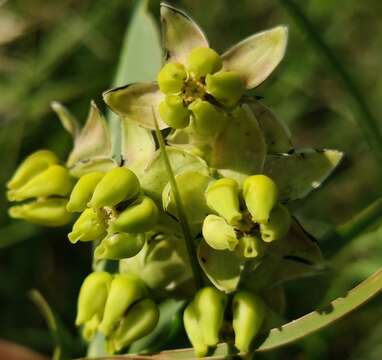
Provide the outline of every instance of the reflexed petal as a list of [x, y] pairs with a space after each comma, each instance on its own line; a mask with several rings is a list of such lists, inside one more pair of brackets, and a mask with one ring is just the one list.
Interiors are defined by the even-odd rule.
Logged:
[[58, 117], [61, 122], [62, 126], [71, 134], [73, 138], [75, 138], [79, 135], [80, 129], [79, 130], [79, 125], [76, 119], [69, 111], [66, 107], [59, 102], [55, 101], [51, 102], [51, 107]]
[[106, 121], [96, 105], [92, 100], [88, 117], [84, 126], [81, 130], [78, 136], [75, 137], [73, 150], [72, 150], [67, 161], [67, 166], [72, 167], [77, 161], [87, 161], [93, 157], [104, 156], [106, 157], [111, 155], [112, 148], [109, 130]]
[[146, 128], [155, 129], [154, 113], [157, 118], [160, 130], [168, 127], [168, 125], [161, 121], [158, 111], [159, 103], [163, 100], [164, 96], [159, 90], [158, 85], [153, 82], [151, 83], [136, 83], [121, 87], [115, 88], [104, 92], [103, 97], [107, 105], [117, 114], [122, 117], [126, 117], [130, 120], [134, 121]]
[[208, 245], [203, 239], [199, 245], [197, 252], [199, 263], [205, 274], [217, 289], [229, 293], [235, 291], [239, 283], [242, 270], [243, 270], [245, 260], [242, 259], [232, 251], [226, 250], [215, 250]]
[[279, 191], [279, 200], [284, 201], [293, 200], [303, 198], [313, 190], [319, 187], [323, 182], [332, 172], [339, 163], [343, 156], [342, 152], [334, 150], [317, 150], [310, 149], [306, 150], [301, 150], [292, 154], [287, 154], [271, 155], [267, 157], [264, 167], [264, 173], [273, 179], [277, 184]]
[[272, 29], [255, 34], [245, 39], [226, 51], [222, 56], [224, 70], [231, 70], [239, 72], [245, 82], [248, 89], [258, 86], [262, 82], [267, 78], [281, 61], [285, 53], [287, 43], [288, 29], [284, 26], [279, 26]]
[[291, 140], [291, 136], [290, 132], [285, 123], [279, 120], [272, 111], [266, 106], [257, 100], [251, 99], [248, 103], [255, 115], [265, 139], [267, 146], [267, 153], [286, 153], [290, 151], [293, 147]]
[[188, 55], [193, 48], [202, 47], [209, 47], [208, 42], [204, 34], [197, 24], [187, 15], [183, 12], [175, 8], [168, 4], [162, 3], [161, 6], [161, 15], [164, 44], [164, 48], [166, 52], [166, 61], [171, 62], [175, 61], [185, 63]]

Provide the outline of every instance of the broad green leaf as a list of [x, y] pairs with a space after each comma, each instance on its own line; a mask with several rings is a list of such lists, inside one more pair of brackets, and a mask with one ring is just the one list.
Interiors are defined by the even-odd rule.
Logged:
[[78, 136], [80, 131], [80, 127], [77, 120], [76, 119], [65, 106], [60, 103], [60, 102], [55, 101], [51, 103], [51, 107], [55, 112], [59, 118], [59, 121], [60, 119], [62, 125], [74, 139]]
[[258, 123], [253, 113], [250, 109], [248, 105], [244, 104], [233, 111], [229, 120], [227, 127], [218, 136], [215, 142], [211, 153], [210, 164], [212, 167], [217, 168], [223, 176], [233, 178], [240, 183], [248, 176], [262, 171], [266, 153], [266, 144]]
[[[154, 19], [148, 11], [148, 0], [140, 0], [137, 5], [127, 30], [122, 49], [117, 73], [113, 85], [116, 86], [121, 86], [127, 83], [131, 83], [154, 80], [162, 64], [162, 51], [160, 43], [160, 38], [158, 29]], [[113, 139], [117, 140], [121, 142], [121, 153], [127, 165], [136, 171], [147, 163], [152, 156], [155, 150], [153, 138], [151, 131], [143, 128], [136, 122], [128, 117], [122, 116], [119, 121], [117, 114], [111, 113], [108, 115], [113, 133], [121, 131], [121, 134], [114, 134]], [[115, 153], [118, 149], [118, 144], [115, 144]], [[150, 108], [150, 115], [153, 113]]]
[[186, 57], [193, 48], [200, 47], [209, 47], [208, 42], [203, 32], [199, 27], [188, 15], [166, 3], [161, 3], [161, 9], [162, 31], [163, 32], [164, 48], [166, 52], [166, 60], [169, 62], [178, 62], [185, 63]]
[[222, 56], [223, 62], [223, 69], [228, 70], [237, 71], [242, 77], [248, 89], [256, 87], [268, 77], [280, 62], [284, 56], [287, 44], [288, 30], [286, 26], [279, 26], [272, 29], [255, 34], [245, 39], [226, 51]]
[[79, 161], [88, 161], [95, 157], [111, 157], [111, 141], [109, 131], [106, 122], [98, 108], [94, 102], [91, 102], [89, 114], [85, 124], [78, 135], [74, 140], [74, 147], [68, 158], [67, 163], [68, 167], [72, 167]]
[[129, 349], [129, 353], [141, 353], [139, 354], [151, 353], [166, 349], [176, 337], [183, 327], [182, 315], [185, 304], [184, 300], [173, 299], [171, 298], [165, 300], [159, 304], [159, 309], [160, 315], [158, 323], [154, 330], [148, 335], [133, 343]]
[[212, 248], [203, 240], [199, 243], [197, 255], [200, 266], [207, 277], [216, 288], [227, 293], [235, 291], [240, 281], [241, 272], [243, 271], [245, 261], [233, 252], [228, 250], [216, 250]]
[[[141, 185], [145, 192], [155, 200], [161, 203], [163, 189], [169, 181], [169, 176], [167, 172], [163, 156], [160, 151], [157, 151], [154, 157], [145, 170], [141, 180]], [[180, 149], [167, 148], [167, 152], [171, 166], [175, 175], [189, 171], [197, 172], [204, 175], [209, 175], [209, 171], [207, 165], [202, 159]]]
[[248, 103], [255, 115], [265, 139], [268, 154], [281, 153], [286, 153], [290, 151], [293, 147], [291, 140], [291, 136], [290, 132], [285, 123], [281, 122], [270, 109], [260, 102], [254, 99], [249, 99]]
[[184, 239], [178, 236], [162, 234], [164, 235], [158, 235], [149, 239], [141, 251], [134, 257], [126, 259], [120, 260], [120, 272], [135, 274], [143, 280], [150, 288], [154, 290], [157, 296], [163, 296], [183, 285], [192, 278], [191, 269], [189, 265]]
[[[211, 212], [206, 203], [205, 196], [205, 192], [209, 183], [213, 180], [211, 177], [197, 172], [188, 171], [177, 175], [175, 177], [189, 224], [195, 234], [200, 233], [202, 224], [205, 217]], [[178, 217], [177, 210], [173, 194], [172, 194], [169, 182], [165, 187], [162, 194], [163, 204], [163, 208], [173, 216]]]
[[275, 181], [279, 189], [279, 197], [281, 201], [288, 201], [302, 198], [306, 196], [313, 190], [319, 187], [328, 176], [332, 173], [343, 157], [343, 153], [335, 150], [318, 150], [309, 149], [305, 150], [299, 150], [292, 154], [281, 154], [268, 156], [265, 163], [263, 172]]
[[[103, 94], [103, 98], [107, 105], [117, 114], [122, 118], [126, 118], [148, 129], [155, 129], [154, 115], [158, 119], [160, 119], [158, 109], [159, 103], [163, 100], [164, 96], [159, 90], [158, 85], [153, 82], [142, 82], [140, 83], [135, 83], [121, 87], [112, 89], [107, 91]], [[161, 122], [159, 124], [160, 130], [168, 127], [167, 123]]]

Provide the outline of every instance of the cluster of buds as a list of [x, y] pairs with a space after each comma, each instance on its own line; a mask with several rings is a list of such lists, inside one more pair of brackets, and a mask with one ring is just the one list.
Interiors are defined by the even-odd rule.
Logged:
[[22, 204], [13, 206], [9, 209], [9, 213], [12, 218], [21, 219], [37, 224], [47, 226], [59, 226], [67, 224], [71, 219], [71, 214], [66, 211], [67, 197], [72, 189], [74, 182], [65, 166], [59, 164], [59, 159], [53, 152], [46, 150], [40, 150], [30, 155], [23, 161], [7, 184], [7, 197], [9, 201], [22, 202]]
[[137, 254], [145, 244], [145, 233], [149, 232], [157, 223], [159, 211], [153, 200], [143, 194], [137, 176], [129, 169], [125, 167], [117, 167], [106, 173], [98, 172], [92, 172], [82, 175], [74, 187], [67, 205], [67, 211], [81, 213], [68, 237], [71, 242], [102, 240], [95, 250], [95, 258], [100, 259], [118, 259], [131, 257]]
[[155, 327], [159, 318], [159, 311], [155, 302], [148, 297], [149, 293], [147, 288], [144, 283], [133, 275], [123, 274], [112, 275], [106, 272], [94, 272], [87, 276], [83, 283], [79, 293], [77, 314], [76, 321], [76, 326], [82, 326], [83, 337], [88, 340], [92, 339], [97, 331], [101, 333], [106, 337], [107, 348], [109, 353], [119, 352], [133, 342], [151, 332]]
[[235, 106], [245, 90], [245, 85], [238, 73], [234, 71], [222, 71], [222, 59], [213, 49], [206, 47], [199, 47], [193, 49], [188, 55], [186, 65], [179, 62], [169, 62], [160, 71], [157, 78], [160, 90], [166, 95], [164, 100], [159, 105], [159, 112], [162, 119], [172, 128], [179, 129], [187, 127], [191, 123], [194, 130], [202, 136], [214, 135], [223, 129], [227, 121], [226, 110]]
[[205, 196], [208, 207], [219, 215], [210, 214], [206, 217], [203, 224], [203, 236], [207, 243], [214, 249], [235, 251], [245, 258], [252, 258], [261, 257], [264, 253], [266, 244], [282, 238], [286, 235], [291, 224], [291, 215], [285, 206], [277, 202], [278, 194], [277, 187], [273, 180], [265, 175], [254, 175], [247, 178], [244, 183], [242, 193], [240, 193], [238, 184], [234, 179], [223, 178], [214, 182], [207, 188]]
[[[228, 299], [227, 295], [212, 287], [205, 287], [198, 291], [192, 302], [189, 303], [184, 312], [183, 318], [185, 329], [198, 357], [206, 356], [210, 347], [215, 347], [221, 338], [222, 327], [224, 329], [225, 316]], [[231, 300], [231, 312], [227, 311], [232, 317], [232, 325], [235, 341], [235, 346], [239, 351], [244, 353], [248, 351], [253, 340], [261, 328], [266, 312], [266, 307], [264, 302], [259, 296], [245, 290], [241, 290], [236, 293]]]

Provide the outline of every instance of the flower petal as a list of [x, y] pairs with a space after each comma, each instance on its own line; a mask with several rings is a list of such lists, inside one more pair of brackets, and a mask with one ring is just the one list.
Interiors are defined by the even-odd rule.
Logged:
[[93, 157], [90, 159], [77, 161], [70, 169], [70, 174], [76, 178], [80, 178], [81, 176], [93, 171], [102, 172], [107, 172], [119, 165], [110, 157]]
[[185, 13], [165, 3], [161, 3], [161, 15], [164, 44], [164, 48], [166, 53], [166, 62], [178, 62], [185, 63], [187, 56], [192, 49], [198, 47], [209, 47], [208, 42], [203, 32], [195, 22]]
[[281, 154], [268, 156], [264, 168], [264, 173], [273, 179], [276, 183], [279, 189], [279, 197], [281, 201], [288, 201], [303, 198], [313, 190], [319, 187], [323, 182], [331, 173], [339, 163], [343, 156], [342, 152], [334, 150], [321, 150], [310, 149], [298, 151], [292, 154]]
[[234, 292], [239, 284], [241, 275], [245, 261], [234, 252], [227, 250], [216, 250], [212, 248], [202, 239], [198, 247], [197, 254], [199, 263], [204, 273], [217, 289], [229, 293]]
[[103, 97], [106, 104], [117, 114], [122, 117], [126, 117], [130, 120], [138, 123], [145, 128], [155, 129], [155, 125], [154, 114], [158, 120], [158, 124], [160, 129], [168, 128], [168, 125], [161, 121], [158, 111], [158, 106], [165, 96], [160, 91], [158, 85], [152, 81], [147, 83], [135, 83], [125, 86], [112, 89], [103, 93]]
[[50, 104], [52, 109], [55, 113], [56, 113], [62, 125], [73, 138], [76, 138], [79, 134], [80, 131], [78, 122], [77, 120], [64, 105], [59, 102], [55, 101], [54, 101]]
[[262, 171], [266, 153], [266, 144], [258, 123], [253, 113], [250, 109], [248, 105], [245, 104], [235, 110], [228, 122], [227, 128], [220, 133], [215, 142], [211, 154], [210, 166], [219, 169], [219, 172], [225, 177], [233, 178], [240, 183], [248, 176]]
[[106, 122], [94, 101], [92, 101], [90, 107], [89, 115], [84, 126], [74, 140], [74, 147], [68, 158], [67, 163], [68, 167], [72, 167], [78, 161], [86, 162], [95, 157], [110, 157], [111, 155], [112, 148], [109, 130]]
[[277, 153], [286, 153], [290, 151], [293, 147], [291, 140], [291, 135], [289, 130], [285, 124], [277, 118], [271, 110], [266, 106], [260, 102], [252, 98], [248, 103], [255, 115], [265, 139], [267, 146], [267, 152], [272, 154]]
[[272, 29], [255, 34], [243, 40], [228, 50], [222, 56], [224, 70], [231, 70], [239, 72], [242, 76], [248, 89], [256, 87], [267, 78], [281, 61], [285, 53], [287, 42], [288, 30], [286, 26], [279, 26]]

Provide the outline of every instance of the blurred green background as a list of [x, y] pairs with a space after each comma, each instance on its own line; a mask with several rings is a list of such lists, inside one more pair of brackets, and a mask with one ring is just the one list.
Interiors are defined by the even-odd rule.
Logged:
[[[89, 272], [91, 262], [88, 244], [73, 245], [66, 240], [66, 229], [47, 229], [11, 221], [7, 216], [8, 204], [4, 196], [4, 185], [21, 159], [31, 152], [41, 148], [48, 148], [60, 154], [64, 161], [72, 142], [50, 109], [50, 101], [57, 100], [67, 105], [79, 119], [85, 120], [91, 98], [104, 110], [101, 93], [110, 87], [115, 72], [121, 45], [134, 2], [126, 0], [49, 0], [13, 0], [0, 2], [0, 189], [0, 337], [29, 346], [48, 355], [52, 348], [52, 342], [43, 320], [27, 296], [28, 289], [38, 288], [58, 312], [70, 331], [75, 334], [74, 321], [76, 296], [83, 277]], [[381, 195], [382, 185], [377, 162], [364, 139], [357, 124], [358, 113], [347, 91], [321, 55], [312, 46], [308, 37], [294, 22], [277, 0], [184, 0], [170, 2], [185, 10], [203, 27], [216, 51], [222, 51], [246, 36], [281, 23], [289, 25], [290, 39], [286, 58], [273, 75], [256, 92], [292, 130], [295, 147], [335, 148], [346, 152], [346, 158], [329, 181], [302, 203], [296, 203], [295, 213], [306, 227], [317, 237], [322, 237], [326, 230], [349, 219]], [[382, 64], [382, 2], [375, 0], [301, 0], [297, 2], [316, 25], [325, 39], [337, 53], [343, 65], [355, 78], [375, 117], [380, 120], [382, 113], [382, 85], [380, 68]], [[339, 297], [382, 265], [382, 227], [374, 226], [365, 233], [332, 251], [333, 244], [322, 242], [323, 252], [327, 254], [330, 270], [325, 275], [297, 281], [287, 286], [287, 318], [292, 319], [309, 311], [321, 303]], [[382, 308], [380, 295], [369, 304], [335, 325], [298, 343], [259, 357], [268, 359], [382, 359]], [[150, 6], [159, 24], [159, 1], [151, 1]], [[81, 355], [82, 348], [79, 344], [76, 354]]]

